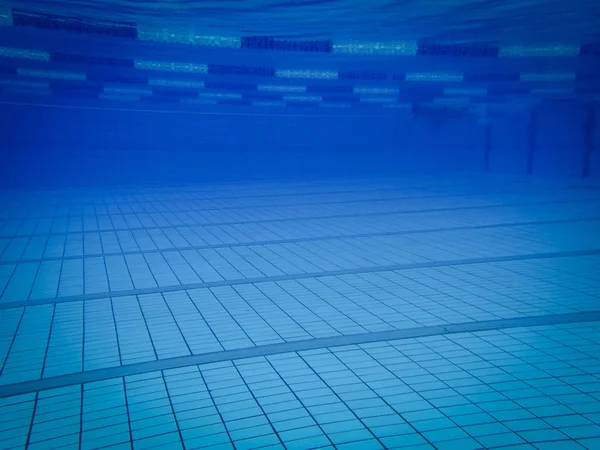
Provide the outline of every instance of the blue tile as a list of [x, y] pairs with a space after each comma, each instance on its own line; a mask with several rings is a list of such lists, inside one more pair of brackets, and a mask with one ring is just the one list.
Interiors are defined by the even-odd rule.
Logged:
[[324, 424], [321, 425], [322, 430], [328, 435], [335, 433], [339, 433], [346, 432], [350, 433], [357, 430], [364, 430], [364, 427], [360, 421], [356, 419], [339, 422]]
[[173, 408], [175, 410], [176, 416], [178, 420], [184, 420], [218, 414], [217, 408], [212, 405], [207, 406], [200, 404], [197, 408], [193, 408], [193, 401], [189, 404], [182, 404], [180, 409], [176, 404]]
[[527, 419], [523, 420], [512, 420], [503, 422], [503, 424], [511, 430], [517, 432], [522, 431], [537, 430], [551, 428], [551, 426], [545, 422], [539, 419]]
[[295, 429], [309, 427], [315, 425], [315, 421], [309, 416], [305, 416], [307, 417], [298, 418], [290, 420], [277, 422], [273, 423], [273, 426], [278, 433]]
[[130, 434], [128, 428], [126, 432], [118, 433], [112, 432], [111, 434], [107, 429], [92, 438], [88, 439], [85, 432], [81, 441], [81, 450], [89, 450], [104, 447], [110, 447], [111, 449], [118, 444], [126, 444], [130, 446]]
[[337, 444], [336, 446], [338, 450], [376, 450], [383, 449], [382, 445], [378, 441], [374, 439], [364, 440], [361, 441], [342, 444]]
[[373, 436], [367, 429], [363, 428], [362, 429], [346, 430], [342, 430], [339, 432], [327, 432], [328, 437], [337, 447], [340, 444], [347, 443], [355, 441], [361, 441], [366, 440], [373, 439]]
[[398, 425], [404, 424], [406, 423], [401, 416], [393, 414], [391, 415], [379, 416], [367, 418], [363, 418], [363, 423], [368, 427], [375, 426]]
[[458, 449], [465, 450], [474, 450], [483, 449], [482, 445], [475, 440], [471, 438], [463, 438], [461, 439], [445, 441], [435, 442], [435, 446], [437, 450], [454, 450]]
[[226, 433], [221, 433], [208, 436], [203, 436], [192, 438], [187, 438], [183, 436], [184, 443], [186, 448], [211, 448], [209, 449], [217, 448], [218, 445], [229, 444], [231, 441]]
[[436, 430], [447, 428], [453, 428], [457, 426], [453, 422], [446, 418], [439, 418], [437, 419], [426, 420], [414, 422], [410, 422], [411, 424], [417, 431], [422, 432]]
[[490, 448], [495, 447], [517, 445], [515, 444], [525, 443], [524, 439], [519, 436], [515, 433], [502, 433], [504, 434], [484, 435], [478, 436], [477, 439], [485, 448]]
[[199, 427], [216, 425], [222, 423], [221, 418], [216, 413], [213, 415], [207, 415], [189, 418], [185, 419], [177, 416], [177, 422], [180, 429], [182, 430]]
[[594, 450], [600, 448], [600, 436], [599, 438], [583, 439], [580, 440], [580, 444], [589, 450]]
[[536, 444], [537, 449], [542, 450], [583, 450], [585, 447], [574, 441], [557, 441], [553, 442], [541, 442]]
[[524, 431], [518, 433], [524, 439], [529, 442], [539, 442], [559, 440], [565, 440], [569, 438], [559, 431], [554, 429], [544, 429], [546, 430]]
[[544, 421], [548, 423], [552, 426], [557, 428], [566, 427], [578, 426], [585, 425], [590, 425], [592, 422], [583, 416], [577, 414], [568, 415], [551, 417], [545, 418]]
[[251, 450], [272, 445], [280, 444], [280, 441], [276, 434], [272, 433], [271, 434], [255, 437], [243, 440], [235, 441], [235, 448], [238, 450]]
[[423, 432], [424, 437], [433, 443], [444, 441], [453, 441], [458, 439], [467, 438], [469, 437], [465, 432], [458, 427], [449, 428], [438, 430], [431, 431], [427, 431]]
[[399, 435], [410, 434], [414, 433], [414, 429], [410, 425], [406, 424], [395, 424], [397, 425], [375, 426], [370, 426], [369, 429], [375, 436], [379, 438], [396, 436]]
[[321, 434], [291, 441], [285, 441], [285, 448], [288, 450], [310, 450], [319, 448], [327, 446], [331, 444], [329, 440], [325, 435]]
[[300, 428], [282, 432], [279, 433], [280, 438], [285, 442], [287, 447], [287, 442], [299, 439], [307, 438], [313, 436], [318, 436], [323, 434], [321, 430], [318, 426], [311, 426], [309, 427]]
[[398, 436], [381, 438], [381, 442], [385, 445], [390, 448], [407, 448], [410, 446], [414, 446], [422, 444], [427, 444], [427, 441], [419, 434], [414, 433], [412, 434], [400, 435]]
[[302, 408], [295, 408], [297, 409], [292, 409], [280, 412], [269, 413], [269, 419], [273, 422], [278, 422], [291, 420], [300, 418], [304, 418], [310, 416], [306, 409]]
[[183, 429], [181, 430], [181, 434], [184, 440], [192, 439], [203, 438], [210, 436], [215, 435], [226, 433], [226, 429], [223, 423], [218, 423], [213, 425], [205, 426], [201, 426], [193, 428]]
[[582, 425], [584, 426], [567, 427], [565, 428], [561, 426], [560, 431], [568, 436], [573, 439], [576, 439], [600, 437], [600, 426], [596, 425]]
[[[261, 416], [257, 416], [240, 420], [227, 422], [226, 426], [228, 430], [237, 430], [259, 426], [269, 424], [269, 422], [264, 415], [259, 415]], [[218, 416], [213, 419], [220, 420]]]
[[436, 409], [426, 409], [412, 412], [407, 412], [402, 415], [407, 421], [411, 422], [415, 422], [419, 421], [441, 419], [446, 417], [438, 410]]

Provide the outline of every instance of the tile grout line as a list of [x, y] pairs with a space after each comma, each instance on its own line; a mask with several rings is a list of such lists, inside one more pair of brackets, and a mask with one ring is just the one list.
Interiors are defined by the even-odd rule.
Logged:
[[[13, 220], [56, 219], [87, 218], [118, 215], [124, 216], [141, 214], [186, 213], [198, 213], [228, 210], [250, 210], [272, 208], [327, 205], [343, 205], [353, 203], [395, 202], [430, 199], [446, 199], [454, 197], [461, 198], [482, 195], [494, 197], [495, 196], [513, 195], [521, 193], [519, 189], [513, 190], [494, 190], [487, 192], [442, 193], [427, 195], [406, 195], [395, 197], [376, 197], [358, 200], [337, 200], [291, 203], [287, 202], [282, 203], [246, 206], [242, 205], [185, 209], [123, 212], [77, 213], [72, 213], [56, 215], [46, 215], [19, 217], [0, 217], [0, 220]], [[184, 203], [195, 202], [227, 201], [231, 198], [219, 198], [213, 199], [200, 198], [196, 199], [165, 200], [122, 202], [114, 204], [129, 205], [133, 204], [142, 205], [150, 203]], [[572, 190], [572, 187], [562, 188], [549, 187], [535, 191], [536, 194], [542, 192], [560, 193]], [[338, 194], [338, 193], [317, 192], [304, 195], [314, 197]], [[378, 191], [346, 191], [341, 194], [361, 194], [365, 192], [380, 192]], [[248, 196], [244, 197], [235, 197], [232, 199], [251, 199], [261, 198], [265, 196]], [[80, 207], [89, 206], [97, 207], [97, 203], [88, 204], [82, 203]], [[388, 189], [385, 191], [403, 191], [403, 187], [395, 189]], [[77, 206], [69, 205], [71, 209]], [[113, 204], [99, 204], [106, 206]]]
[[[291, 188], [313, 188], [316, 184], [321, 188], [350, 187], [352, 190], [334, 191], [305, 192], [299, 193], [293, 192], [273, 194], [215, 197], [203, 198], [203, 200], [224, 200], [254, 198], [265, 198], [327, 194], [350, 194], [358, 192], [364, 192], [418, 189], [429, 186], [420, 184], [397, 187], [398, 183], [409, 182], [405, 179], [396, 177], [376, 178], [356, 178], [348, 178], [332, 179], [326, 178], [314, 180], [298, 180], [291, 183], [300, 184]], [[222, 192], [224, 187], [234, 192], [244, 189], [249, 185], [254, 188], [265, 190], [273, 186], [277, 187], [291, 180], [281, 179], [280, 180], [262, 181], [215, 182], [207, 184], [175, 185], [166, 186], [168, 192], [164, 193], [165, 186], [157, 185], [146, 185], [131, 191], [132, 187], [128, 185], [110, 187], [104, 191], [100, 188], [84, 188], [85, 198], [93, 194], [99, 194], [103, 196], [140, 196], [179, 195], [182, 191], [203, 194], [211, 194]], [[48, 193], [63, 197], [71, 193], [80, 193], [78, 188], [58, 188], [48, 191], [40, 189], [26, 189], [14, 188], [12, 189], [5, 189], [0, 192], [46, 195]], [[110, 202], [84, 203], [105, 205], [120, 204], [126, 204], [130, 201], [115, 201]], [[434, 186], [438, 188], [453, 188], [458, 184], [448, 182]], [[460, 187], [470, 187], [474, 180], [467, 179], [461, 181]], [[364, 182], [371, 183], [372, 187], [356, 190], [357, 187], [364, 186]], [[157, 202], [170, 201], [171, 199], [163, 200], [144, 200], [150, 202]], [[572, 185], [565, 187], [556, 187], [556, 189], [572, 189]], [[510, 180], [509, 182], [519, 185], [520, 181]], [[504, 188], [498, 180], [497, 188]], [[125, 195], [117, 193], [125, 188]], [[376, 187], [385, 184], [389, 187]]]
[[0, 386], [0, 398], [36, 392], [74, 385], [151, 372], [205, 364], [317, 349], [424, 337], [460, 333], [469, 333], [510, 328], [529, 327], [575, 323], [595, 322], [600, 321], [600, 311], [583, 312], [515, 318], [441, 325], [340, 336], [320, 338], [232, 350], [163, 359], [83, 372]]
[[589, 249], [569, 251], [490, 257], [471, 258], [459, 260], [433, 261], [418, 263], [399, 264], [352, 269], [348, 269], [266, 277], [196, 283], [108, 292], [53, 298], [44, 298], [33, 300], [6, 302], [0, 301], [0, 311], [12, 308], [102, 299], [180, 291], [186, 290], [260, 283], [296, 280], [311, 278], [328, 277], [358, 274], [441, 267], [457, 266], [488, 263], [507, 262], [585, 256], [593, 256], [600, 255], [600, 249]]
[[[376, 212], [333, 214], [319, 216], [299, 217], [289, 217], [265, 219], [258, 219], [241, 221], [209, 222], [174, 225], [136, 226], [124, 228], [119, 228], [75, 231], [55, 232], [36, 234], [17, 234], [9, 236], [0, 235], [0, 238], [28, 238], [50, 236], [58, 236], [79, 235], [89, 233], [93, 233], [127, 231], [165, 229], [170, 229], [182, 227], [216, 227], [251, 224], [279, 223], [320, 220], [339, 219], [357, 217], [371, 217], [397, 215], [429, 213], [455, 211], [462, 211], [511, 207], [539, 206], [548, 205], [582, 203], [596, 202], [600, 201], [600, 197], [585, 199], [578, 199], [543, 201], [512, 203], [505, 203], [469, 206], [452, 207], [406, 210], [392, 210]], [[156, 214], [168, 213], [173, 214], [177, 212], [163, 211]], [[137, 215], [138, 213], [132, 213], [131, 215]], [[124, 214], [113, 214], [117, 216]], [[148, 213], [140, 213], [138, 214], [150, 214]], [[92, 217], [98, 217], [94, 215]]]
[[[250, 210], [266, 208], [329, 205], [353, 203], [364, 203], [411, 200], [428, 199], [444, 199], [450, 197], [466, 197], [476, 195], [481, 195], [481, 193], [448, 193], [428, 195], [406, 196], [383, 198], [377, 197], [360, 200], [337, 200], [291, 203], [287, 202], [271, 204], [244, 206], [218, 206], [193, 209], [158, 210], [150, 211], [146, 210], [129, 212], [74, 213], [55, 215], [43, 215], [32, 217], [21, 217], [11, 218], [16, 220], [39, 219], [63, 219], [108, 216], [115, 214], [124, 215], [172, 213], [198, 213], [237, 209]], [[264, 198], [266, 197], [265, 196], [250, 196], [226, 198], [205, 198], [150, 200], [137, 200], [133, 202], [99, 203], [82, 203], [75, 205], [69, 205], [69, 208], [91, 206], [132, 205], [130, 204], [143, 205], [157, 203], [161, 204], [168, 203], [195, 203]], [[505, 195], [516, 194], [521, 192], [515, 189], [515, 191], [494, 191], [483, 194], [487, 195]], [[317, 192], [303, 195], [314, 197], [340, 194], [340, 193]], [[368, 190], [342, 192], [341, 194], [359, 194], [366, 192], [380, 192]], [[560, 189], [548, 188], [537, 192], [571, 190], [569, 189]], [[402, 191], [402, 188], [385, 190], [388, 191]]]

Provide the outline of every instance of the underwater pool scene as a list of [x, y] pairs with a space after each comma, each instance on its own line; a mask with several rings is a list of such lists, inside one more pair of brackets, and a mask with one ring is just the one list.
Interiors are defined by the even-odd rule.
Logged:
[[0, 450], [18, 449], [413, 450], [600, 450], [600, 2], [543, 0], [246, 0], [0, 0]]

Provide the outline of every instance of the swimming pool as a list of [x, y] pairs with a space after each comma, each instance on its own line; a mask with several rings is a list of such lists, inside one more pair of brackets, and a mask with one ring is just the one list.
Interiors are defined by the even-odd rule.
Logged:
[[59, 2], [3, 2], [0, 15], [0, 449], [100, 448], [323, 449], [600, 449], [599, 362], [600, 324], [598, 101], [600, 90], [600, 15], [597, 5], [585, 3], [493, 2], [310, 2]]

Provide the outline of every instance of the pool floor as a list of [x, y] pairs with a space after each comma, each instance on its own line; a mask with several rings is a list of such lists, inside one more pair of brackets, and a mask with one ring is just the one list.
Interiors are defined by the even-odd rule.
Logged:
[[184, 448], [237, 449], [541, 449], [600, 449], [600, 182], [544, 179], [485, 174], [406, 176], [382, 179], [345, 179], [84, 190], [0, 192], [0, 449]]

